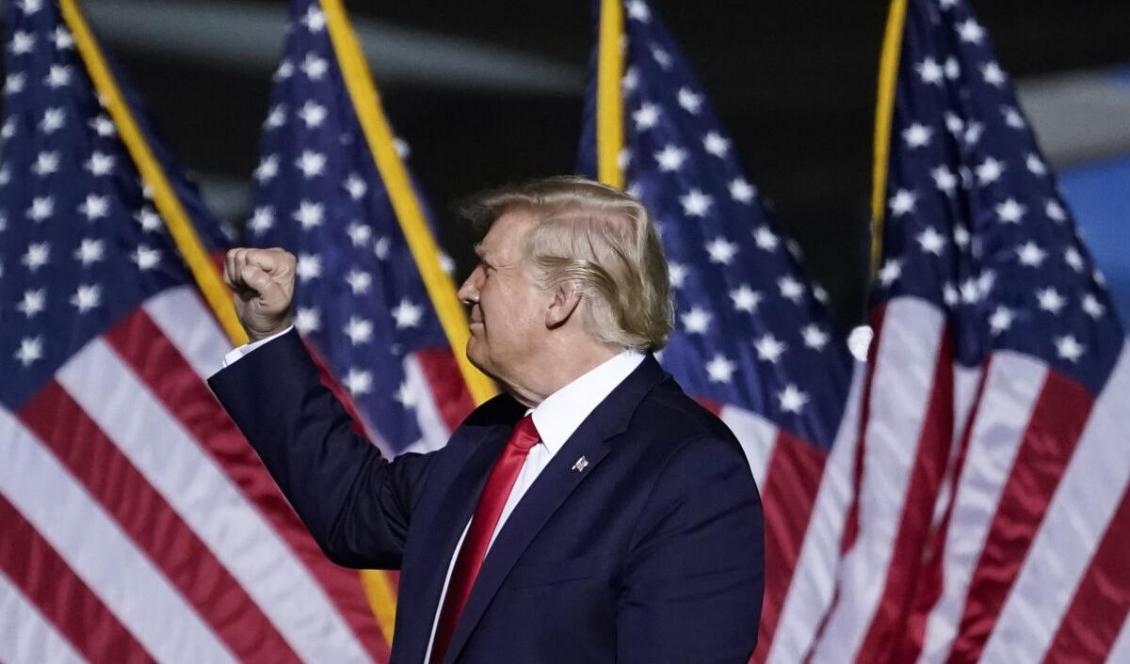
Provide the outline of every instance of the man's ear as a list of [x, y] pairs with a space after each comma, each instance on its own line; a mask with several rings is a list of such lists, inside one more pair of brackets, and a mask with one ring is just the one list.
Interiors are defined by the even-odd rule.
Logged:
[[572, 281], [564, 281], [553, 288], [553, 297], [546, 312], [546, 328], [555, 329], [565, 324], [577, 309], [581, 301], [581, 294]]

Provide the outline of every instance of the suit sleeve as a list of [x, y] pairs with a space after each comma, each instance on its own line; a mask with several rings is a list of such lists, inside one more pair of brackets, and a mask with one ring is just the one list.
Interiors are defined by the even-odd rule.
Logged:
[[721, 662], [739, 664], [747, 662], [756, 644], [764, 581], [762, 512], [757, 488], [737, 441], [708, 437], [688, 443], [672, 455], [647, 500], [623, 572], [624, 583], [619, 602], [617, 632], [618, 662]]
[[390, 462], [371, 443], [353, 429], [353, 421], [321, 380], [297, 333], [292, 331], [262, 346], [209, 379], [210, 386], [250, 443], [327, 556], [338, 564], [351, 567], [399, 568], [412, 510], [424, 482], [430, 462], [430, 455], [403, 454]]

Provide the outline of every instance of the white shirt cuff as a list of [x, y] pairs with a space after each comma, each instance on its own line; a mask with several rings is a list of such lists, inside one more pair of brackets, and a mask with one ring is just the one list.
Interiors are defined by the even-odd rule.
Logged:
[[269, 337], [237, 347], [226, 354], [223, 360], [221, 368], [226, 368], [261, 346], [287, 333], [293, 329], [293, 324], [284, 330]]

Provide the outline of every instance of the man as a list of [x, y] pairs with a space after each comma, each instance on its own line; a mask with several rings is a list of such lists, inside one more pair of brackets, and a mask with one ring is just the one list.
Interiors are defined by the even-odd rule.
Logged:
[[470, 309], [469, 358], [507, 391], [474, 411], [439, 452], [387, 459], [353, 430], [348, 415], [323, 386], [289, 320], [296, 259], [282, 250], [234, 249], [227, 256], [225, 274], [236, 295], [237, 312], [254, 344], [234, 352], [241, 357], [209, 381], [327, 555], [342, 566], [402, 569], [392, 662], [746, 662], [755, 645], [763, 586], [762, 519], [757, 490], [738, 442], [720, 421], [687, 397], [651, 356], [670, 335], [672, 314], [666, 265], [654, 223], [642, 205], [619, 191], [580, 178], [556, 177], [485, 195], [471, 213], [489, 228], [476, 250], [481, 261], [458, 292]]

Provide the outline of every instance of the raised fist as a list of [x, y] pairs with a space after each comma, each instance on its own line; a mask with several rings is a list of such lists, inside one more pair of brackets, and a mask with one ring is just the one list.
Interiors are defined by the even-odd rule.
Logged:
[[225, 257], [224, 279], [234, 292], [234, 302], [238, 317], [252, 342], [269, 337], [286, 329], [291, 323], [291, 312], [296, 274], [296, 259], [294, 255], [280, 248], [263, 249], [249, 248], [236, 248], [228, 251]]

